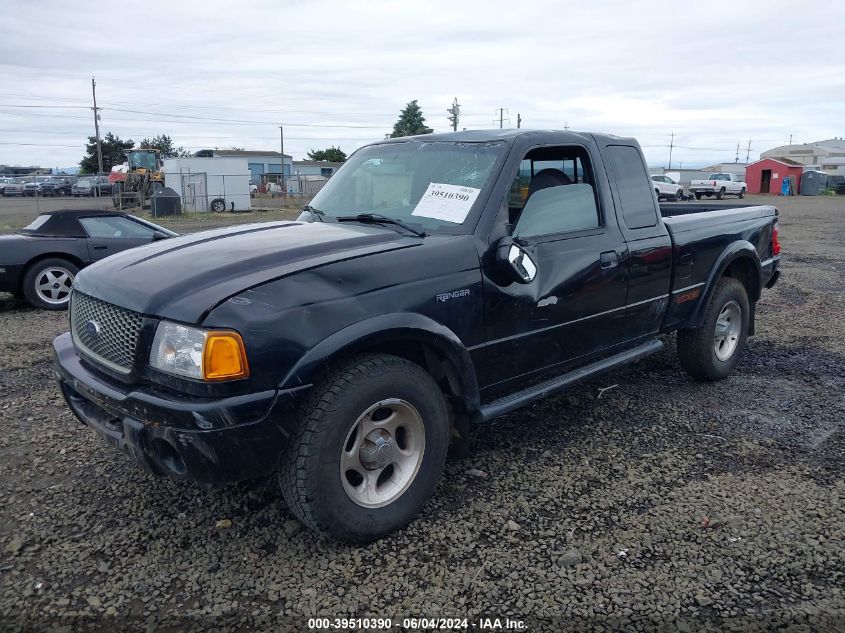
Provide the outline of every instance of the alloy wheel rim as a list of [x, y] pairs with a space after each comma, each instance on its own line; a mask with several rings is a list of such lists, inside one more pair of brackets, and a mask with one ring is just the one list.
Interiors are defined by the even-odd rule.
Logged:
[[732, 356], [737, 347], [740, 333], [742, 325], [741, 321], [742, 315], [740, 307], [736, 301], [732, 300], [725, 304], [717, 317], [714, 336], [714, 351], [717, 358], [721, 361], [726, 361]]
[[400, 497], [412, 484], [420, 468], [425, 450], [425, 429], [422, 418], [416, 408], [407, 401], [399, 399], [387, 399], [375, 403], [360, 415], [348, 432], [341, 451], [340, 466], [340, 476], [345, 491], [352, 501], [361, 507], [374, 508], [386, 506]]
[[40, 272], [36, 279], [35, 289], [39, 298], [45, 302], [52, 305], [59, 305], [67, 302], [69, 298], [74, 277], [73, 273], [68, 269], [61, 267], [51, 267]]

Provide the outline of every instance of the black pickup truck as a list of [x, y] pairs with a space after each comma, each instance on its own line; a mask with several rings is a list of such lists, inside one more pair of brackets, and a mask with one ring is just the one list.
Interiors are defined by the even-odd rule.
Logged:
[[431, 135], [382, 141], [357, 150], [296, 220], [238, 226], [174, 238], [113, 256], [82, 270], [73, 282], [69, 332], [54, 340], [55, 369], [65, 400], [78, 417], [152, 473], [216, 484], [276, 474], [290, 510], [308, 527], [345, 541], [365, 543], [412, 521], [434, 490], [450, 445], [464, 441], [470, 423], [488, 420], [662, 348], [661, 336], [676, 331], [680, 365], [695, 379], [716, 380], [732, 372], [754, 327], [755, 307], [763, 288], [773, 286], [779, 275], [778, 211], [772, 206], [720, 207], [674, 204], [660, 211], [638, 142], [613, 136], [551, 131], [496, 130]]

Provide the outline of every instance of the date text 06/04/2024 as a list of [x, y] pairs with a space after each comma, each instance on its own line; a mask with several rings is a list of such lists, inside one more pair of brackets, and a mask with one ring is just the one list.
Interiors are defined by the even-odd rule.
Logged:
[[[473, 629], [483, 631], [506, 630], [526, 630], [525, 622], [517, 619], [490, 617], [481, 618], [477, 620], [470, 620], [466, 618], [416, 618], [410, 617], [401, 619], [401, 630], [462, 630]], [[308, 630], [333, 630], [362, 629], [388, 631], [400, 623], [389, 618], [309, 618], [308, 623]]]

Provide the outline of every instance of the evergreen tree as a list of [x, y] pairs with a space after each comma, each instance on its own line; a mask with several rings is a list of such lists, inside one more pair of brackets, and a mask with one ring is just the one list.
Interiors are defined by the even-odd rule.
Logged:
[[399, 118], [394, 126], [392, 134], [389, 136], [392, 138], [432, 133], [433, 129], [425, 125], [425, 119], [421, 109], [416, 100], [411, 100], [400, 113]]
[[[121, 164], [126, 161], [125, 151], [134, 147], [134, 143], [133, 139], [123, 140], [109, 131], [101, 141], [101, 147], [104, 171], [109, 172], [113, 166]], [[97, 173], [98, 169], [97, 146], [95, 137], [90, 136], [86, 145], [86, 154], [80, 162], [80, 173], [85, 174]]]
[[312, 150], [307, 153], [308, 159], [315, 161], [344, 162], [347, 158], [346, 154], [338, 147], [333, 146], [326, 149], [318, 150]]

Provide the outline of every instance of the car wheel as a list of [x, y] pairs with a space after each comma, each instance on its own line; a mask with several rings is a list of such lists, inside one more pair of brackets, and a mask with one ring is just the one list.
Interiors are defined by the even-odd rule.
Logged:
[[702, 194], [700, 193], [695, 193], [695, 196], [696, 200], [701, 200], [702, 196]]
[[679, 359], [682, 367], [691, 376], [699, 380], [712, 381], [724, 378], [734, 369], [744, 349], [748, 330], [750, 310], [748, 297], [745, 288], [739, 280], [731, 278], [721, 278], [718, 283], [705, 310], [704, 318], [699, 328], [679, 330], [677, 338], [677, 347]]
[[745, 195], [746, 191], [747, 190], [743, 187], [739, 193], [738, 196], [739, 199], [743, 199]]
[[723, 186], [716, 195], [717, 200], [721, 200], [724, 199], [726, 189]]
[[683, 201], [683, 190], [678, 190], [676, 193], [675, 197], [675, 201]]
[[211, 201], [210, 206], [210, 210], [213, 212], [221, 212], [225, 211], [226, 207], [224, 199], [220, 198], [216, 198]]
[[35, 307], [51, 310], [59, 310], [66, 309], [70, 296], [73, 280], [78, 271], [78, 267], [71, 262], [60, 258], [48, 258], [37, 262], [29, 267], [24, 277], [23, 284], [23, 292], [28, 302]]
[[298, 427], [291, 437], [280, 465], [279, 478], [282, 493], [291, 511], [309, 528], [338, 540], [353, 543], [367, 543], [405, 526], [416, 516], [434, 490], [445, 463], [450, 435], [448, 409], [443, 395], [432, 377], [418, 365], [405, 359], [388, 355], [365, 355], [353, 358], [333, 371], [317, 385], [306, 404]]

